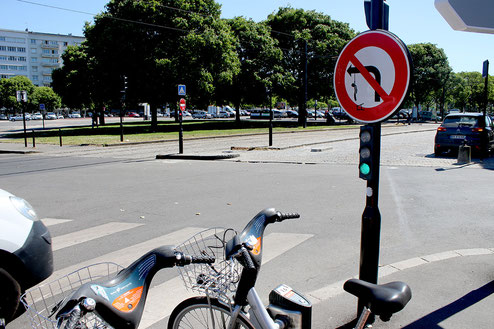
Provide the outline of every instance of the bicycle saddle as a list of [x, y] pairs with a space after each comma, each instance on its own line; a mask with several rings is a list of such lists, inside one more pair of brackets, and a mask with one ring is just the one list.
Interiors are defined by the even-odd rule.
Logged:
[[397, 281], [379, 285], [356, 279], [350, 279], [344, 283], [344, 290], [354, 295], [364, 301], [373, 313], [379, 316], [384, 321], [388, 321], [392, 314], [402, 310], [411, 298], [411, 290], [406, 283]]
[[61, 307], [57, 314], [57, 318], [62, 314], [69, 311], [84, 298], [93, 298], [96, 302], [96, 312], [108, 323], [114, 328], [123, 329], [134, 329], [138, 327], [144, 308], [146, 298], [150, 283], [156, 272], [163, 268], [176, 266], [177, 256], [173, 247], [169, 246], [162, 246], [151, 251], [141, 257], [128, 267], [119, 272], [114, 278], [94, 282], [90, 282], [83, 285], [68, 298]]

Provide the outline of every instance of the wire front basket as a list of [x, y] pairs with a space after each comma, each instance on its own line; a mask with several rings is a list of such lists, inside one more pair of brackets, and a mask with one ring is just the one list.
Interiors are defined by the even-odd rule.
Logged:
[[[21, 296], [21, 300], [26, 309], [26, 313], [29, 317], [32, 328], [55, 329], [59, 328], [55, 315], [60, 304], [64, 299], [68, 297], [83, 284], [103, 279], [109, 279], [114, 277], [123, 267], [114, 263], [106, 262], [91, 265], [77, 270], [58, 279], [35, 287], [28, 290]], [[110, 329], [111, 327], [102, 320], [94, 313], [87, 313], [81, 320], [81, 324], [86, 326], [77, 328], [83, 328]]]
[[235, 293], [240, 276], [241, 269], [239, 264], [235, 259], [225, 260], [225, 249], [226, 243], [236, 235], [236, 231], [232, 229], [220, 228], [212, 228], [198, 233], [180, 245], [176, 247], [176, 250], [193, 256], [207, 256], [216, 258], [214, 264], [192, 264], [182, 267], [177, 267], [186, 287], [194, 291], [207, 294], [209, 296], [222, 299], [225, 297], [230, 298]]

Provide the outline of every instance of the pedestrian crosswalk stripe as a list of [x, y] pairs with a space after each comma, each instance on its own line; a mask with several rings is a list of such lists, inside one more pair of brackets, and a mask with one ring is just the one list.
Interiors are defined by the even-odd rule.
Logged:
[[90, 241], [96, 239], [114, 234], [123, 231], [135, 228], [145, 224], [131, 223], [114, 222], [110, 222], [105, 224], [93, 227], [72, 233], [52, 238], [52, 250], [54, 251], [62, 249], [78, 244]]
[[[139, 329], [144, 329], [149, 327], [155, 323], [170, 315], [174, 307], [187, 298], [197, 295], [197, 293], [187, 291], [180, 277], [176, 277], [152, 288], [149, 293], [145, 306], [142, 320]], [[263, 258], [263, 265], [314, 236], [311, 234], [273, 233], [272, 233], [264, 237]]]
[[41, 219], [41, 220], [45, 226], [51, 226], [66, 223], [71, 221], [73, 221], [68, 219], [64, 219], [46, 218]]
[[95, 263], [106, 262], [113, 262], [125, 267], [129, 265], [139, 257], [151, 250], [162, 245], [176, 245], [181, 243], [200, 231], [204, 230], [204, 228], [191, 227], [187, 227], [177, 231], [157, 237], [135, 245], [91, 259], [56, 271], [46, 280], [48, 282], [60, 279], [60, 278], [81, 268]]

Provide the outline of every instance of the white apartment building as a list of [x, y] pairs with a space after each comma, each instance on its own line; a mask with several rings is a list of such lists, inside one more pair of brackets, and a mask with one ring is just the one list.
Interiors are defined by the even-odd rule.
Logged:
[[77, 36], [34, 32], [30, 31], [19, 31], [0, 29], [0, 78], [9, 78], [15, 76], [22, 75], [27, 77], [37, 86], [50, 86], [52, 81], [51, 74], [53, 70], [63, 65], [61, 57], [68, 45], [80, 45], [86, 38]]

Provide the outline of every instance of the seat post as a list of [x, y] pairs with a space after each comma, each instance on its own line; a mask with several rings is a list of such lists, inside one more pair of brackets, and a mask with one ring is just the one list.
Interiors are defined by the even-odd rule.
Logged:
[[363, 329], [367, 321], [367, 320], [371, 313], [371, 311], [368, 307], [364, 306], [361, 313], [357, 323], [354, 329]]

